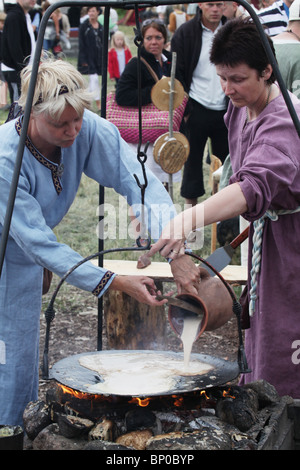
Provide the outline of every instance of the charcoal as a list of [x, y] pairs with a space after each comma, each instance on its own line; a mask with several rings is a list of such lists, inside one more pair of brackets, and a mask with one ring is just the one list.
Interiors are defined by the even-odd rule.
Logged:
[[42, 430], [51, 423], [50, 412], [49, 408], [44, 401], [33, 401], [33, 402], [29, 402], [24, 411], [23, 415], [24, 429], [29, 439], [34, 440], [41, 430]]
[[240, 431], [244, 432], [248, 430], [256, 421], [256, 413], [246, 404], [242, 400], [231, 398], [225, 398], [218, 401], [216, 407], [216, 416], [227, 423], [231, 424], [237, 427]]
[[257, 393], [260, 407], [261, 408], [268, 405], [269, 404], [275, 403], [279, 400], [279, 396], [274, 386], [264, 380], [257, 380], [245, 385], [244, 386], [245, 389], [251, 389], [255, 391]]
[[128, 432], [148, 428], [154, 426], [156, 421], [156, 417], [154, 413], [146, 408], [137, 408], [126, 413], [125, 418], [126, 427]]

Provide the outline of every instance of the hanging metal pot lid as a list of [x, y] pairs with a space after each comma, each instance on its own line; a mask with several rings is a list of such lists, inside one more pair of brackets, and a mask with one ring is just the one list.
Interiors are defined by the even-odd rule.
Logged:
[[[159, 81], [155, 83], [151, 90], [151, 99], [153, 103], [159, 110], [164, 111], [169, 111], [170, 108], [170, 104], [169, 100], [171, 91], [171, 77], [162, 77]], [[174, 87], [173, 91], [174, 95], [173, 104], [173, 109], [175, 109], [181, 105], [184, 99], [185, 94], [184, 89], [182, 85], [178, 79], [174, 79]]]
[[171, 133], [167, 132], [160, 136], [155, 142], [153, 148], [153, 155], [155, 160], [161, 167], [166, 173], [173, 174], [177, 172], [182, 168], [188, 157], [189, 153], [189, 145], [188, 141], [184, 135], [176, 131]]
[[[177, 131], [173, 131], [173, 138], [180, 142], [184, 147], [184, 155], [183, 159], [178, 163], [182, 165], [183, 165], [187, 159], [189, 155], [190, 149], [190, 147], [188, 139], [181, 133]], [[167, 132], [158, 137], [154, 143], [153, 148], [153, 154], [155, 162], [159, 164], [159, 151], [164, 144], [168, 141], [170, 137], [169, 132]]]
[[237, 363], [206, 355], [198, 354], [190, 354], [189, 370], [183, 371], [184, 354], [166, 351], [140, 350], [113, 350], [78, 354], [66, 358], [54, 364], [50, 372], [50, 378], [54, 379], [61, 384], [83, 393], [98, 395], [107, 395], [143, 397], [185, 393], [225, 384], [238, 376], [240, 371]]

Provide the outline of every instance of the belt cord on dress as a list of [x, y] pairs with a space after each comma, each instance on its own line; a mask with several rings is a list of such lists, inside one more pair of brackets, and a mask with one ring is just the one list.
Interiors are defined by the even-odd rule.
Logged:
[[295, 213], [300, 211], [300, 206], [293, 210], [269, 210], [258, 220], [254, 221], [253, 225], [254, 229], [253, 240], [252, 257], [252, 261], [250, 275], [250, 293], [249, 314], [251, 318], [254, 313], [255, 309], [255, 305], [257, 298], [257, 276], [260, 270], [261, 260], [262, 236], [266, 218], [268, 217], [272, 222], [278, 220], [279, 215], [283, 215]]

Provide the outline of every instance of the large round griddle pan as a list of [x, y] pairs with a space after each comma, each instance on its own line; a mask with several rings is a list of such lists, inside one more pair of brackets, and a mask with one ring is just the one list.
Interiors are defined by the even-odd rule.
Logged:
[[[183, 353], [178, 353], [165, 351], [141, 350], [123, 350], [113, 351], [109, 350], [78, 354], [62, 359], [53, 366], [50, 372], [50, 378], [54, 379], [61, 384], [83, 393], [91, 393], [91, 387], [97, 384], [98, 395], [101, 395], [101, 384], [106, 378], [100, 375], [96, 372], [81, 365], [79, 361], [81, 357], [89, 355], [101, 355], [102, 359], [105, 354], [111, 354], [124, 356], [134, 354], [132, 353], [163, 355], [165, 361], [176, 358], [184, 361]], [[240, 371], [239, 367], [237, 363], [206, 355], [198, 354], [191, 354], [191, 360], [197, 360], [210, 365], [214, 367], [209, 372], [202, 375], [190, 376], [176, 376], [173, 389], [162, 392], [145, 394], [141, 395], [137, 394], [130, 394], [136, 397], [141, 396], [145, 397], [163, 395], [180, 394], [222, 385], [234, 379], [239, 375]], [[112, 395], [119, 396], [123, 394], [116, 390]], [[107, 396], [107, 391], [102, 394]]]

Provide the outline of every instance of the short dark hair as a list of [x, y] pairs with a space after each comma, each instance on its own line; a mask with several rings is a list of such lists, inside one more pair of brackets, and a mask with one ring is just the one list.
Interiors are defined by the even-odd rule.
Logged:
[[[225, 23], [215, 35], [213, 41], [210, 53], [210, 61], [215, 65], [219, 65], [223, 64], [232, 67], [242, 63], [246, 63], [249, 67], [257, 70], [260, 77], [266, 67], [270, 63], [258, 30], [256, 26], [250, 18], [236, 18]], [[266, 36], [271, 47], [273, 53], [276, 59], [273, 43], [269, 36]], [[274, 83], [276, 79], [273, 71], [267, 83]]]
[[87, 11], [88, 11], [93, 8], [97, 8], [96, 9], [99, 13], [100, 14], [102, 13], [102, 9], [99, 5], [95, 4], [89, 4], [87, 7]]

